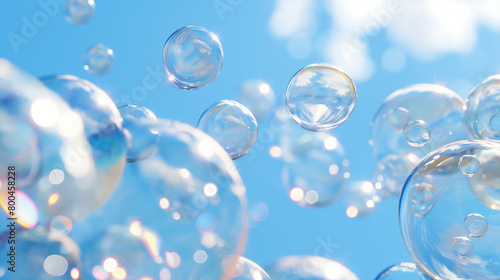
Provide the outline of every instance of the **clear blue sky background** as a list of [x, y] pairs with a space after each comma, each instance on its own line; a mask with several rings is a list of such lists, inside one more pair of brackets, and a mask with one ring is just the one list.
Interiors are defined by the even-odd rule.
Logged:
[[[242, 82], [248, 78], [259, 78], [269, 82], [277, 95], [277, 104], [283, 104], [285, 90], [289, 80], [297, 70], [311, 63], [320, 62], [325, 59], [318, 51], [301, 60], [291, 59], [286, 50], [286, 41], [273, 37], [267, 25], [275, 7], [274, 1], [242, 1], [233, 11], [225, 13], [223, 21], [218, 15], [211, 1], [153, 1], [97, 1], [96, 16], [87, 24], [79, 26], [66, 22], [61, 11], [49, 18], [25, 44], [19, 45], [17, 54], [6, 36], [10, 32], [21, 34], [24, 16], [31, 21], [34, 14], [42, 10], [37, 1], [5, 1], [0, 1], [0, 55], [33, 75], [71, 74], [89, 80], [107, 91], [118, 106], [129, 103], [144, 105], [153, 111], [158, 117], [178, 120], [195, 126], [200, 115], [211, 104], [222, 99], [234, 98]], [[269, 207], [269, 217], [251, 230], [245, 256], [263, 266], [279, 257], [289, 255], [319, 255], [331, 258], [342, 263], [363, 279], [374, 279], [377, 274], [390, 265], [411, 259], [404, 246], [399, 232], [397, 212], [398, 199], [390, 199], [380, 204], [373, 215], [354, 219], [347, 218], [342, 200], [321, 208], [301, 208], [288, 199], [281, 182], [281, 161], [268, 155], [269, 145], [256, 147], [257, 157], [251, 160], [239, 159], [240, 173], [245, 183], [250, 203], [261, 201]], [[498, 71], [500, 59], [498, 52], [500, 45], [498, 34], [485, 28], [478, 31], [478, 43], [474, 51], [464, 55], [448, 54], [424, 63], [408, 56], [405, 68], [397, 74], [387, 73], [379, 64], [382, 54], [391, 44], [383, 30], [369, 39], [370, 55], [376, 63], [373, 78], [363, 82], [355, 81], [358, 91], [358, 101], [353, 114], [347, 122], [332, 132], [344, 147], [350, 161], [351, 180], [370, 180], [374, 164], [369, 144], [371, 119], [386, 96], [398, 88], [415, 83], [438, 83], [447, 85], [465, 98], [473, 85]], [[224, 63], [219, 76], [209, 86], [193, 91], [183, 91], [168, 84], [162, 84], [149, 91], [144, 98], [134, 99], [132, 95], [134, 87], [141, 86], [150, 69], [160, 68], [159, 76], [164, 79], [161, 56], [164, 42], [172, 32], [185, 25], [201, 25], [218, 34], [224, 49]], [[108, 74], [101, 76], [89, 75], [83, 68], [83, 56], [87, 48], [95, 43], [103, 43], [114, 50], [116, 57], [115, 64]], [[323, 248], [327, 243], [335, 243], [331, 248]], [[259, 124], [261, 129], [267, 126], [264, 122]], [[277, 144], [277, 136], [272, 144]]]

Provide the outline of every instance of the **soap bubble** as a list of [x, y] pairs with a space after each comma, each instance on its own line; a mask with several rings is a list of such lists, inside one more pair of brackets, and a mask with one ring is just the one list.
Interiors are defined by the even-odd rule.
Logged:
[[[500, 161], [500, 144], [493, 141], [472, 140], [456, 142], [443, 146], [426, 156], [409, 175], [402, 191], [399, 210], [401, 231], [406, 247], [413, 258], [426, 273], [434, 279], [497, 279], [500, 268], [500, 244], [497, 237], [500, 232], [500, 218], [498, 204], [500, 197], [498, 190], [498, 165]], [[464, 176], [458, 165], [459, 161], [465, 155], [474, 156], [482, 164], [474, 177]], [[485, 233], [484, 223], [476, 215], [468, 216], [479, 212], [488, 225], [487, 233], [479, 238], [470, 239], [465, 236]]]
[[356, 90], [352, 80], [344, 71], [332, 65], [324, 63], [320, 63], [310, 65], [298, 71], [291, 80], [288, 85], [285, 98], [287, 108], [294, 120], [296, 122], [305, 129], [313, 131], [326, 131], [337, 127], [346, 121], [352, 113], [356, 103]]
[[84, 56], [84, 60], [85, 64], [84, 69], [91, 74], [100, 75], [107, 73], [112, 67], [114, 63], [114, 54], [113, 50], [102, 44], [98, 44], [89, 48]]
[[64, 3], [63, 8], [65, 19], [69, 22], [75, 24], [84, 24], [88, 22], [94, 15], [95, 11], [95, 4], [94, 0], [68, 0]]
[[391, 178], [385, 187], [381, 182], [381, 189], [387, 189], [389, 194], [398, 195], [406, 177], [419, 160], [435, 149], [452, 142], [468, 139], [469, 135], [465, 118], [465, 103], [456, 93], [442, 86], [429, 84], [416, 84], [398, 90], [387, 97], [379, 108], [373, 119], [371, 131], [372, 146], [375, 159], [377, 163], [392, 162], [382, 172], [376, 171], [381, 176]]
[[178, 87], [182, 89], [189, 90], [200, 88], [207, 85], [216, 78], [220, 71], [223, 61], [223, 52], [222, 47], [217, 35], [202, 27], [196, 26], [186, 26], [175, 31], [167, 40], [164, 46], [163, 53], [163, 63], [165, 71], [169, 79]]
[[377, 203], [381, 202], [381, 197], [378, 195], [378, 191], [371, 182], [367, 181], [359, 181], [350, 183], [346, 189], [345, 202], [347, 209], [352, 209], [347, 212], [348, 217], [350, 213], [356, 213], [356, 215], [350, 215], [352, 219], [357, 216], [362, 216], [371, 214], [375, 209]]
[[478, 161], [474, 156], [466, 155], [465, 155], [460, 158], [458, 165], [459, 168], [462, 173], [463, 174], [467, 176], [473, 176], [478, 171], [480, 163]]
[[475, 138], [482, 139], [500, 140], [500, 75], [494, 75], [487, 78], [476, 86], [469, 95], [467, 102], [466, 120], [470, 131]]
[[332, 260], [316, 256], [290, 256], [286, 257], [282, 257], [271, 264], [266, 270], [271, 278], [272, 279], [290, 279], [313, 280], [317, 279], [326, 280], [360, 280], [357, 276], [347, 268], [341, 264]]
[[231, 255], [226, 257], [223, 261], [224, 271], [226, 271], [226, 276], [230, 277], [230, 279], [241, 280], [271, 280], [267, 273], [258, 265], [252, 261], [243, 257]]
[[[118, 111], [106, 94], [92, 84], [74, 77], [64, 76], [44, 80], [53, 91], [49, 91], [39, 80], [21, 72], [5, 61], [0, 61], [0, 68], [4, 70], [0, 74], [0, 114], [2, 121], [0, 125], [0, 156], [5, 160], [0, 161], [0, 168], [6, 171], [8, 166], [15, 166], [17, 181], [16, 197], [17, 210], [15, 214], [19, 224], [18, 230], [33, 228], [37, 225], [49, 226], [52, 220], [58, 216], [64, 216], [74, 222], [83, 219], [103, 203], [110, 195], [121, 176], [124, 166], [125, 139], [121, 130]], [[9, 198], [7, 178], [2, 176], [0, 187], [0, 201], [3, 215], [7, 215]], [[16, 129], [14, 125], [20, 125], [21, 130], [16, 138], [9, 137]]]
[[410, 121], [404, 128], [403, 132], [406, 142], [410, 145], [414, 147], [420, 147], [426, 144], [430, 140], [431, 131], [427, 123], [418, 119], [417, 121]]
[[241, 219], [243, 212], [248, 211], [245, 196], [245, 188], [231, 159], [217, 142], [202, 132], [182, 123], [160, 120], [156, 123], [138, 121], [138, 125], [145, 125], [145, 129], [158, 131], [160, 139], [155, 152], [146, 159], [127, 165], [123, 178], [114, 194], [105, 205], [78, 225], [73, 225], [72, 234], [79, 243], [84, 250], [87, 271], [95, 269], [96, 274], [105, 275], [106, 269], [103, 262], [108, 258], [114, 258], [118, 264], [120, 274], [135, 275], [131, 280], [147, 276], [157, 280], [159, 274], [170, 279], [220, 279], [224, 274], [222, 262], [227, 255], [240, 255], [244, 248], [248, 231], [244, 226]]
[[475, 213], [467, 215], [467, 216], [464, 220], [464, 227], [470, 236], [479, 238], [485, 235], [488, 229], [488, 223], [486, 219], [482, 215]]
[[375, 280], [432, 280], [428, 276], [413, 263], [404, 262], [399, 264], [392, 266], [388, 268], [378, 275]]
[[[15, 272], [6, 271], [12, 265], [5, 261], [1, 262], [0, 269], [7, 272], [0, 278], [5, 279], [53, 279], [58, 276], [61, 279], [84, 279], [79, 277], [82, 267], [80, 259], [80, 250], [78, 246], [72, 239], [65, 235], [51, 233], [47, 233], [43, 228], [37, 228], [37, 230], [20, 232], [17, 232], [15, 247]], [[10, 252], [10, 245], [6, 242], [0, 247], [4, 247], [0, 250], [6, 254]]]
[[391, 153], [376, 163], [376, 167], [374, 171], [374, 187], [383, 195], [389, 197], [399, 197], [404, 183], [408, 175], [413, 168], [420, 160], [415, 154], [409, 154], [403, 157]]
[[156, 149], [160, 136], [156, 130], [147, 130], [145, 126], [141, 125], [142, 122], [149, 122], [154, 123], [158, 121], [155, 115], [148, 109], [142, 106], [136, 105], [125, 105], [118, 108], [120, 112], [123, 121], [122, 125], [128, 137], [128, 142], [127, 161], [132, 162], [142, 160], [150, 156]]
[[222, 100], [212, 105], [203, 113], [198, 122], [197, 128], [214, 138], [226, 151], [230, 155], [232, 159], [236, 159], [246, 154], [253, 146], [257, 138], [257, 122], [251, 112], [245, 107], [236, 101], [230, 100]]
[[261, 120], [265, 118], [270, 115], [274, 108], [275, 102], [275, 94], [273, 90], [268, 83], [260, 80], [248, 80], [243, 83], [239, 96], [241, 99], [241, 103], [249, 109], [253, 114], [257, 120]]

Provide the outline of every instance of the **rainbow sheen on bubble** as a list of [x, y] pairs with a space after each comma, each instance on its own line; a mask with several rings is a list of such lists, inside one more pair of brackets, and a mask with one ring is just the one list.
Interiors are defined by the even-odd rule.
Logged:
[[115, 56], [113, 50], [106, 46], [102, 44], [96, 44], [88, 49], [84, 57], [84, 69], [88, 72], [95, 75], [101, 75], [106, 73], [113, 67], [114, 61]]
[[226, 273], [225, 275], [231, 279], [238, 280], [272, 280], [269, 276], [259, 265], [252, 261], [246, 258], [240, 256], [228, 255], [223, 261], [222, 265]]

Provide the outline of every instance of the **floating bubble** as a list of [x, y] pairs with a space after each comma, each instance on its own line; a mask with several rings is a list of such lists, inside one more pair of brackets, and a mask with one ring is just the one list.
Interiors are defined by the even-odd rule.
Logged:
[[298, 71], [291, 80], [288, 85], [285, 98], [287, 109], [294, 121], [304, 128], [311, 131], [326, 131], [337, 127], [346, 121], [352, 113], [356, 103], [356, 90], [352, 80], [344, 71], [332, 65], [324, 63], [319, 63], [310, 65]]
[[467, 100], [466, 107], [467, 107], [466, 116], [468, 127], [473, 136], [478, 139], [483, 139], [500, 140], [500, 75], [494, 75], [487, 78], [476, 86], [471, 92]]
[[64, 3], [63, 8], [65, 19], [69, 22], [75, 24], [84, 24], [88, 22], [94, 15], [95, 11], [95, 4], [94, 0], [68, 0]]
[[278, 259], [265, 269], [271, 278], [272, 279], [305, 279], [338, 280], [358, 280], [359, 278], [347, 268], [338, 262], [317, 256], [289, 256]]
[[271, 280], [267, 273], [258, 265], [252, 261], [243, 257], [239, 256], [230, 255], [224, 259], [222, 265], [225, 272], [226, 270], [226, 276], [231, 277], [231, 279], [240, 280]]
[[216, 78], [220, 71], [223, 61], [223, 52], [221, 44], [217, 36], [213, 33], [205, 28], [197, 26], [186, 26], [175, 31], [167, 40], [164, 46], [163, 53], [163, 63], [165, 71], [169, 79], [178, 87], [182, 89], [189, 90], [200, 88], [207, 85]]
[[120, 112], [123, 121], [122, 125], [128, 136], [128, 142], [127, 161], [133, 162], [145, 159], [151, 155], [156, 149], [160, 137], [157, 131], [153, 130], [144, 130], [144, 126], [140, 123], [154, 123], [158, 121], [155, 115], [148, 109], [142, 106], [136, 105], [125, 105], [118, 108]]
[[371, 214], [375, 209], [377, 203], [381, 202], [381, 198], [378, 194], [378, 191], [371, 182], [367, 181], [360, 181], [356, 182], [350, 183], [346, 189], [345, 202], [347, 210], [346, 213], [351, 219], [358, 216], [363, 216]]
[[392, 266], [388, 268], [378, 275], [375, 280], [432, 280], [426, 274], [413, 263], [404, 262], [399, 264]]
[[266, 219], [267, 219], [269, 213], [268, 208], [263, 202], [256, 202], [250, 206], [250, 216], [254, 219], [258, 221], [263, 221]]
[[487, 233], [488, 227], [488, 223], [486, 219], [482, 215], [475, 213], [467, 215], [467, 216], [464, 220], [464, 227], [469, 235], [473, 237], [477, 237], [478, 238], [483, 236]]
[[72, 220], [64, 216], [58, 216], [51, 220], [50, 228], [52, 233], [61, 234], [68, 234], [72, 229]]
[[392, 154], [385, 156], [382, 160], [377, 162], [374, 172], [374, 186], [380, 193], [382, 195], [390, 197], [399, 197], [406, 178], [413, 167], [419, 162], [419, 158], [413, 154], [408, 154], [405, 156], [399, 156]]
[[390, 125], [395, 129], [400, 129], [406, 126], [411, 120], [410, 112], [405, 108], [401, 107], [397, 107], [399, 108], [391, 109], [388, 113], [387, 120], [389, 124]]
[[251, 112], [245, 107], [236, 101], [230, 100], [222, 100], [212, 105], [203, 113], [198, 122], [197, 128], [214, 138], [226, 151], [230, 155], [232, 159], [236, 159], [246, 154], [253, 146], [257, 138], [257, 122]]
[[89, 48], [84, 56], [84, 60], [85, 64], [84, 69], [91, 74], [100, 75], [107, 73], [112, 67], [114, 63], [114, 54], [113, 50], [106, 46], [102, 44], [98, 44]]
[[[500, 268], [500, 244], [497, 237], [500, 232], [500, 216], [495, 202], [499, 202], [498, 183], [498, 174], [500, 158], [500, 144], [494, 141], [468, 140], [448, 144], [432, 152], [424, 158], [409, 175], [401, 194], [399, 211], [401, 232], [406, 246], [413, 259], [432, 279], [497, 279]], [[464, 176], [457, 166], [461, 158], [467, 155], [475, 155], [482, 166], [473, 177]], [[463, 236], [478, 236], [486, 231], [486, 226], [488, 233], [472, 241]], [[483, 221], [476, 213], [481, 213], [488, 226]]]
[[467, 176], [473, 176], [478, 171], [480, 163], [479, 162], [474, 156], [469, 155], [465, 155], [460, 158], [458, 165], [458, 167], [462, 173], [463, 174]]
[[411, 121], [405, 126], [403, 131], [405, 139], [407, 143], [414, 147], [420, 147], [426, 144], [430, 140], [431, 131], [427, 123], [418, 119], [417, 121]]
[[67, 260], [63, 257], [59, 255], [50, 255], [45, 259], [44, 264], [44, 268], [47, 273], [52, 276], [60, 276], [64, 275], [67, 270], [68, 266], [68, 264]]
[[275, 94], [273, 90], [268, 83], [260, 80], [248, 80], [243, 83], [239, 96], [241, 99], [241, 103], [245, 106], [250, 110], [257, 120], [261, 120], [269, 116], [274, 108], [275, 104]]

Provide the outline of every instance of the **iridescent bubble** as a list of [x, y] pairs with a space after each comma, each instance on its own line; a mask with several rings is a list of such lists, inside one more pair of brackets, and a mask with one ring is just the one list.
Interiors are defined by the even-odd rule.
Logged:
[[246, 154], [253, 146], [257, 138], [257, 122], [251, 112], [245, 107], [236, 101], [230, 100], [222, 100], [212, 105], [203, 113], [198, 122], [197, 128], [214, 138], [226, 151], [230, 155], [232, 159], [236, 159]]
[[356, 102], [356, 90], [352, 80], [344, 71], [335, 66], [324, 63], [318, 63], [307, 66], [296, 73], [290, 81], [287, 88], [285, 99], [287, 109], [294, 121], [307, 130], [316, 131], [326, 131], [337, 127], [346, 121], [349, 117], [354, 109]]
[[163, 53], [163, 63], [165, 71], [170, 81], [179, 88], [189, 90], [200, 88], [207, 85], [216, 78], [220, 71], [223, 61], [223, 52], [221, 44], [217, 36], [213, 33], [205, 28], [197, 26], [186, 26], [175, 31], [167, 40], [164, 46]]
[[85, 61], [84, 69], [91, 74], [100, 75], [107, 73], [112, 67], [114, 63], [114, 54], [113, 50], [106, 46], [102, 44], [98, 44], [89, 48], [86, 53], [84, 57], [84, 63]]
[[[499, 201], [498, 190], [498, 174], [498, 165], [500, 161], [500, 144], [494, 141], [466, 140], [445, 145], [426, 156], [409, 175], [401, 193], [399, 213], [401, 231], [404, 242], [411, 256], [424, 271], [433, 279], [481, 279], [490, 280], [497, 279], [500, 268], [500, 244], [497, 239], [500, 232], [500, 216], [495, 201]], [[481, 167], [473, 177], [464, 176], [457, 166], [461, 158], [466, 155], [474, 155], [481, 163]], [[464, 236], [485, 232], [483, 221], [476, 213], [481, 213], [488, 225], [488, 233], [472, 241]]]
[[500, 75], [494, 75], [487, 78], [476, 86], [469, 95], [466, 106], [467, 107], [466, 118], [469, 129], [473, 136], [478, 139], [483, 139], [500, 140]]
[[[371, 214], [375, 210], [376, 204], [380, 202], [381, 198], [378, 194], [377, 190], [371, 182], [367, 181], [358, 181], [356, 182], [350, 183], [346, 189], [345, 201], [346, 209], [351, 209], [346, 212], [351, 218], [358, 216], [363, 216]], [[348, 213], [356, 213], [356, 215], [351, 215]]]
[[404, 128], [403, 132], [406, 142], [410, 145], [414, 147], [420, 147], [426, 144], [430, 140], [431, 131], [428, 124], [420, 120], [410, 121]]
[[239, 280], [271, 280], [267, 273], [258, 265], [252, 261], [243, 257], [239, 256], [230, 255], [224, 259], [222, 265], [225, 272], [226, 270], [226, 275], [232, 279]]
[[239, 94], [240, 99], [242, 104], [248, 108], [253, 114], [257, 120], [261, 120], [269, 116], [274, 108], [275, 104], [275, 94], [273, 90], [268, 83], [260, 80], [246, 80], [243, 84]]
[[432, 280], [424, 272], [413, 263], [404, 262], [399, 264], [392, 266], [388, 268], [379, 274], [375, 280]]
[[406, 126], [411, 120], [410, 112], [405, 108], [401, 107], [397, 107], [399, 108], [391, 109], [388, 113], [387, 120], [389, 124], [390, 125], [395, 129], [400, 129]]
[[51, 220], [50, 228], [52, 233], [61, 234], [68, 234], [72, 229], [72, 220], [64, 216], [58, 216]]
[[465, 259], [471, 256], [473, 252], [473, 243], [466, 237], [456, 237], [452, 239], [450, 243], [450, 247], [452, 251], [455, 255], [461, 259]]
[[66, 20], [71, 23], [76, 24], [82, 24], [86, 23], [94, 16], [95, 10], [95, 5], [94, 0], [67, 0], [64, 4], [63, 9]]
[[488, 223], [485, 217], [479, 214], [475, 213], [467, 215], [467, 216], [464, 220], [464, 227], [469, 235], [473, 237], [477, 237], [478, 238], [483, 236], [487, 233], [488, 229]]
[[125, 105], [118, 108], [120, 112], [123, 121], [122, 124], [123, 128], [126, 133], [128, 140], [127, 161], [132, 162], [143, 160], [150, 156], [155, 151], [159, 141], [160, 136], [156, 130], [144, 130], [145, 126], [140, 124], [149, 122], [154, 123], [158, 121], [155, 115], [148, 109], [142, 106], [136, 105]]
[[347, 268], [338, 262], [328, 259], [316, 256], [289, 256], [278, 259], [265, 269], [271, 278], [272, 279], [298, 279], [311, 280], [315, 279], [328, 280], [360, 280], [357, 276]]
[[463, 174], [467, 176], [473, 176], [478, 171], [480, 164], [479, 162], [474, 156], [470, 155], [465, 155], [460, 158], [458, 165], [458, 167], [462, 173]]

